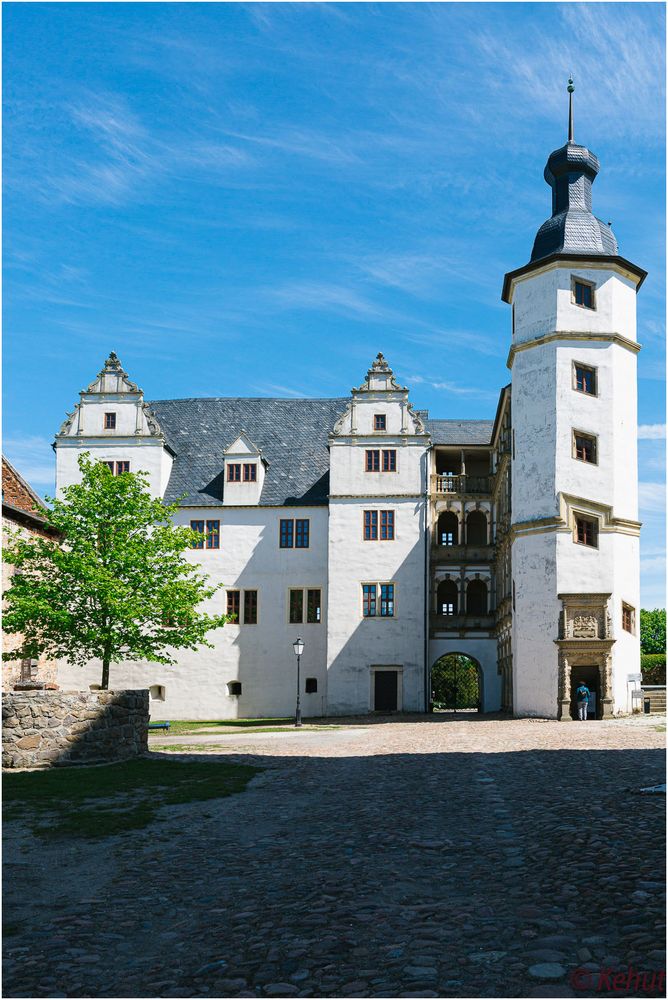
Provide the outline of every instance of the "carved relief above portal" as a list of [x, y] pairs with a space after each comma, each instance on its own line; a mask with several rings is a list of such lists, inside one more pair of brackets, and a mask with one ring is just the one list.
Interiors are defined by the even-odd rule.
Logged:
[[559, 639], [604, 640], [610, 638], [610, 619], [607, 606], [611, 594], [560, 594], [559, 597], [562, 602], [562, 611], [560, 618]]

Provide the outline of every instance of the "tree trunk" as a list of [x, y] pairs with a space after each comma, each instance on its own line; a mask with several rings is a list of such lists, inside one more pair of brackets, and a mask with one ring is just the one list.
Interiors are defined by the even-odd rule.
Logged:
[[109, 682], [110, 659], [106, 658], [103, 661], [101, 688], [103, 690], [107, 690]]

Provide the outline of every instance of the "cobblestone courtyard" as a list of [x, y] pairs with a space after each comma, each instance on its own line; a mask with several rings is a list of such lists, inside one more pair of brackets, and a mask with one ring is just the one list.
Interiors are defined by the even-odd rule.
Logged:
[[[42, 844], [17, 823], [6, 824], [4, 919], [22, 928], [5, 940], [4, 996], [255, 996], [498, 997], [610, 995], [592, 988], [577, 992], [569, 983], [574, 969], [664, 970], [664, 796], [638, 794], [639, 787], [663, 781], [664, 737], [655, 719], [563, 724], [541, 721], [421, 718], [352, 725], [327, 731], [189, 738], [194, 743], [216, 743], [206, 752], [264, 767], [245, 792], [225, 799], [166, 808], [155, 826], [108, 839]], [[187, 745], [189, 737], [156, 737], [156, 744]]]

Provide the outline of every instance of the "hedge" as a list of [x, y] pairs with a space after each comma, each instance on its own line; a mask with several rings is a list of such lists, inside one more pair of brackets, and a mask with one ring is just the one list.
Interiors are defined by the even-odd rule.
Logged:
[[643, 683], [650, 685], [660, 685], [666, 683], [666, 653], [658, 653], [656, 654], [641, 654], [641, 670]]

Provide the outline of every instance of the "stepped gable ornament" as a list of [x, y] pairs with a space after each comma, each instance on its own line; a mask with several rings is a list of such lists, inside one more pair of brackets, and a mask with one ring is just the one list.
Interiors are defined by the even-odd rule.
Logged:
[[363, 392], [369, 391], [369, 387], [371, 380], [375, 377], [385, 378], [387, 383], [386, 390], [395, 390], [407, 392], [407, 387], [398, 385], [396, 381], [392, 370], [383, 354], [379, 352], [374, 360], [365, 377], [365, 383], [357, 388], [353, 386], [352, 393]]
[[66, 434], [71, 428], [73, 424], [74, 418], [77, 411], [78, 407], [74, 407], [76, 408], [70, 413], [66, 411], [66, 417], [62, 424], [56, 437]]
[[[108, 391], [142, 393], [137, 384], [131, 381], [123, 368], [119, 358], [115, 352], [111, 351], [109, 356], [106, 360], [103, 368], [99, 373], [96, 379], [88, 386], [87, 393], [92, 393]], [[103, 389], [104, 382], [102, 381], [109, 376], [118, 378], [117, 387], [115, 390]]]

